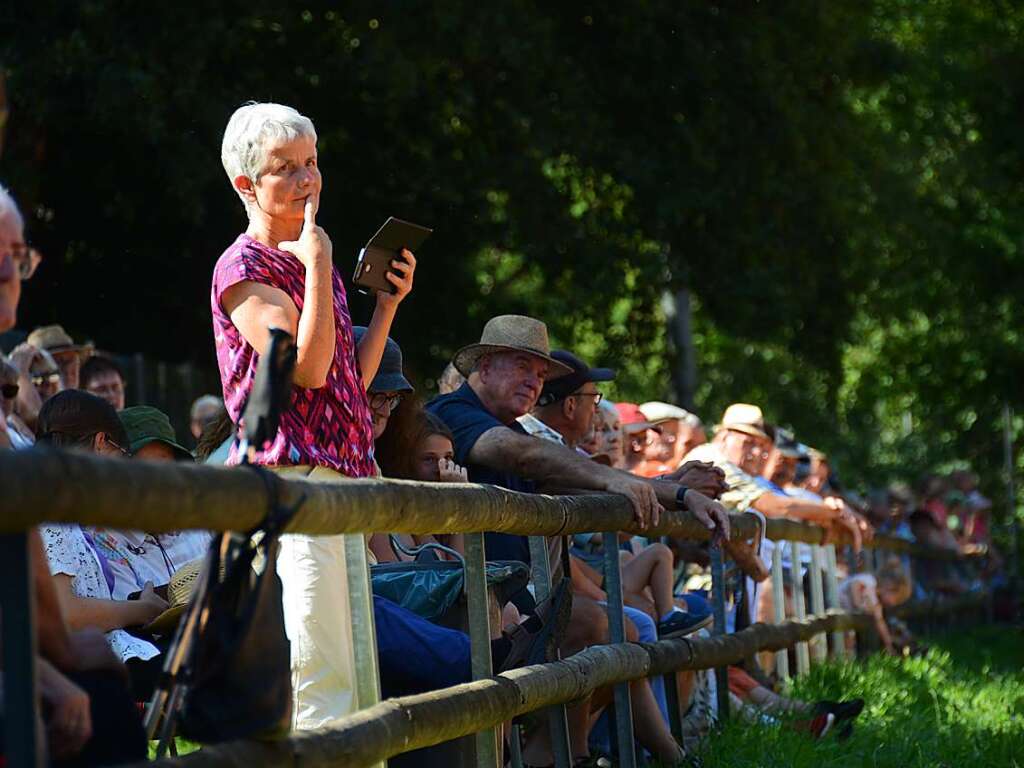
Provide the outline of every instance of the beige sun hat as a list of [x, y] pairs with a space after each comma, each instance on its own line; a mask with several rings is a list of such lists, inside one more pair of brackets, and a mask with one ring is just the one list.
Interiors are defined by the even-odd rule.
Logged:
[[729, 406], [724, 413], [720, 424], [716, 426], [715, 431], [730, 430], [744, 433], [765, 439], [771, 439], [767, 432], [762, 410], [758, 406], [744, 403], [736, 403]]
[[701, 421], [696, 415], [682, 408], [672, 404], [660, 401], [651, 401], [642, 403], [639, 407], [644, 416], [649, 420], [656, 423], [671, 421], [681, 421], [692, 426], [700, 425]]
[[143, 628], [147, 632], [160, 635], [172, 633], [177, 625], [182, 615], [187, 607], [204, 564], [206, 558], [197, 558], [181, 566], [172, 576], [167, 588], [167, 596], [168, 608]]
[[459, 350], [455, 355], [452, 362], [459, 372], [468, 377], [475, 367], [481, 356], [490, 352], [515, 351], [523, 352], [543, 359], [550, 364], [549, 379], [555, 378], [573, 373], [571, 368], [551, 356], [547, 329], [544, 323], [531, 317], [516, 315], [502, 315], [490, 319], [485, 325], [479, 343], [469, 345]]
[[27, 341], [30, 345], [53, 354], [58, 354], [64, 352], [77, 352], [82, 355], [90, 355], [94, 348], [92, 344], [75, 344], [71, 336], [59, 325], [54, 324], [37, 328], [29, 334]]

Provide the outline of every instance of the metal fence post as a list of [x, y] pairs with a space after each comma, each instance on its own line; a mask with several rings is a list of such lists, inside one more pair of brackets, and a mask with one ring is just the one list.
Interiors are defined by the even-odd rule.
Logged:
[[[771, 569], [771, 581], [773, 597], [773, 619], [775, 624], [782, 624], [785, 620], [785, 594], [782, 561], [784, 541], [773, 542]], [[784, 681], [789, 679], [789, 668], [788, 649], [783, 648], [775, 653], [776, 672], [780, 680]]]
[[[811, 598], [811, 611], [814, 616], [821, 616], [825, 612], [823, 583], [822, 558], [822, 551], [820, 546], [811, 544], [811, 572], [810, 576]], [[812, 637], [811, 648], [815, 662], [825, 661], [827, 657], [827, 638], [825, 633]]]
[[28, 545], [28, 532], [0, 535], [0, 604], [3, 614], [2, 629], [3, 657], [4, 733], [7, 764], [11, 766], [43, 766], [43, 753], [37, 730], [36, 705], [36, 693], [38, 686], [38, 672], [36, 660], [36, 629], [35, 600], [31, 570], [31, 557]]
[[[607, 600], [606, 606], [609, 626], [609, 639], [612, 644], [626, 643], [625, 622], [617, 532], [613, 531], [602, 532], [605, 577], [604, 584]], [[636, 756], [632, 717], [631, 697], [628, 681], [614, 685], [614, 724], [620, 765], [624, 768], [635, 768]]]
[[[489, 603], [487, 585], [484, 540], [483, 533], [466, 533], [464, 537], [465, 550], [464, 567], [464, 586], [467, 602], [469, 635], [471, 646], [471, 656], [472, 676], [474, 680], [489, 678], [493, 673], [490, 640]], [[475, 734], [476, 766], [500, 768], [497, 729], [489, 729]]]
[[[806, 617], [803, 584], [801, 576], [800, 543], [793, 540], [791, 544], [791, 586], [793, 594], [794, 613], [797, 620], [804, 621]], [[809, 669], [809, 659], [808, 646], [806, 642], [798, 642], [796, 646], [796, 657], [797, 675], [802, 675], [807, 673]]]
[[[366, 709], [378, 703], [381, 699], [378, 668], [373, 599], [366, 549], [366, 540], [363, 534], [343, 534], [352, 628], [353, 652], [355, 664], [355, 697], [357, 709]], [[380, 768], [385, 764], [377, 763]]]
[[[541, 536], [528, 536], [531, 561], [531, 578], [534, 589], [534, 596], [538, 603], [548, 598], [551, 593], [551, 578], [548, 546], [546, 537]], [[565, 705], [559, 704], [548, 708], [547, 715], [550, 733], [550, 742], [556, 768], [570, 768], [573, 763], [573, 757], [571, 752]]]
[[[836, 553], [834, 545], [829, 544], [824, 547], [826, 570], [826, 591], [830, 607], [839, 609], [839, 591], [838, 587]], [[846, 657], [845, 633], [840, 631], [832, 632], [832, 657], [836, 659], [842, 659]]]
[[[710, 553], [712, 584], [712, 604], [714, 617], [713, 634], [717, 636], [726, 634], [724, 560], [722, 548], [713, 544], [709, 549]], [[729, 702], [728, 673], [726, 667], [717, 667], [715, 672], [719, 722], [726, 722], [729, 717]]]

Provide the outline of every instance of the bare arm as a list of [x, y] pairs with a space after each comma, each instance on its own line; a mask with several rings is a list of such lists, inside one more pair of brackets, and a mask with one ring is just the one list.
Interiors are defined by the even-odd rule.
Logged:
[[828, 523], [838, 517], [838, 512], [823, 504], [791, 497], [787, 497], [771, 493], [764, 493], [753, 502], [752, 506], [767, 517], [782, 517], [818, 523]]
[[644, 480], [595, 463], [564, 447], [518, 433], [506, 427], [493, 427], [478, 438], [468, 456], [472, 462], [534, 480], [543, 486], [603, 491], [618, 493], [627, 497], [633, 505], [635, 518], [642, 529], [649, 523], [657, 524], [661, 509], [652, 487]]
[[38, 529], [31, 529], [28, 537], [35, 594], [39, 648], [40, 654], [59, 668], [69, 670], [77, 668], [77, 662], [72, 652], [70, 639], [53, 577], [50, 573], [46, 555]]
[[396, 294], [378, 293], [374, 312], [366, 332], [359, 344], [357, 351], [364, 387], [368, 389], [379, 367], [389, 333], [400, 302], [408, 295], [412, 288], [416, 262], [414, 255], [404, 248], [402, 254], [404, 261], [391, 261], [393, 271], [386, 272], [386, 279], [396, 286]]
[[153, 593], [152, 584], [147, 584], [138, 600], [107, 600], [75, 596], [71, 590], [71, 577], [65, 574], [57, 574], [54, 578], [58, 596], [68, 625], [73, 629], [95, 628], [105, 632], [126, 627], [143, 625], [155, 618], [167, 607], [167, 603]]
[[269, 327], [277, 327], [287, 331], [295, 338], [297, 355], [293, 378], [297, 386], [313, 389], [323, 387], [334, 358], [337, 341], [333, 303], [331, 243], [324, 230], [315, 224], [315, 201], [311, 200], [306, 203], [305, 221], [298, 241], [279, 242], [279, 249], [294, 254], [305, 267], [303, 309], [301, 313], [287, 294], [282, 290], [251, 281], [242, 281], [224, 290], [222, 306], [246, 341], [260, 353], [267, 349], [269, 342]]
[[15, 411], [29, 428], [35, 431], [39, 411], [43, 402], [31, 381], [31, 365], [40, 355], [39, 351], [33, 346], [23, 342], [16, 347], [9, 356], [10, 361], [18, 371], [19, 376], [18, 380], [19, 388], [18, 394], [15, 404]]

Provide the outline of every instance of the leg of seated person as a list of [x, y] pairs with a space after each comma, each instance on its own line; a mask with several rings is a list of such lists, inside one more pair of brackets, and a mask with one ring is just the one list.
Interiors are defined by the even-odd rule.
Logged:
[[[627, 619], [627, 639], [630, 639], [629, 624], [631, 623], [636, 629], [636, 641], [644, 643], [655, 643], [658, 639], [656, 623], [651, 617], [642, 611], [625, 606], [624, 613]], [[653, 695], [664, 720], [668, 724], [668, 709], [664, 686], [664, 678], [659, 675], [648, 680]]]
[[69, 673], [68, 677], [89, 695], [92, 726], [92, 737], [81, 752], [73, 758], [62, 761], [54, 761], [52, 765], [65, 767], [114, 765], [145, 760], [147, 755], [147, 743], [141, 720], [141, 715], [123, 679], [114, 673], [102, 670]]
[[471, 678], [471, 658], [469, 637], [462, 632], [438, 626], [401, 606], [383, 598], [374, 596], [374, 610], [381, 681], [382, 695], [387, 698], [424, 692], [468, 682]]
[[623, 590], [630, 592], [640, 592], [646, 587], [650, 588], [660, 622], [664, 620], [677, 609], [674, 600], [674, 578], [672, 553], [668, 547], [660, 543], [654, 543], [647, 547], [623, 567], [622, 574]]
[[[633, 722], [637, 741], [654, 756], [673, 766], [684, 758], [684, 752], [672, 735], [666, 720], [653, 693], [649, 679], [641, 679], [630, 682], [630, 691]], [[639, 630], [628, 617], [625, 622], [627, 641], [636, 643], [639, 639]]]
[[[561, 657], [566, 658], [592, 645], [608, 642], [608, 625], [604, 607], [591, 600], [574, 594], [571, 615], [564, 638], [560, 646]], [[566, 710], [571, 752], [574, 759], [589, 756], [588, 740], [590, 728], [590, 696]], [[523, 761], [529, 765], [550, 765], [553, 759], [548, 728], [537, 728], [527, 741], [523, 751]]]

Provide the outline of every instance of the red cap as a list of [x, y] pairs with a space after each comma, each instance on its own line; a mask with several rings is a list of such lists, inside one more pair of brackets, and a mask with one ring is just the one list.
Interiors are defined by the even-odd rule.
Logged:
[[650, 422], [644, 415], [638, 405], [634, 403], [621, 402], [616, 404], [616, 406], [622, 427], [628, 431], [641, 431], [647, 429], [653, 429], [660, 432], [659, 427], [654, 423]]

